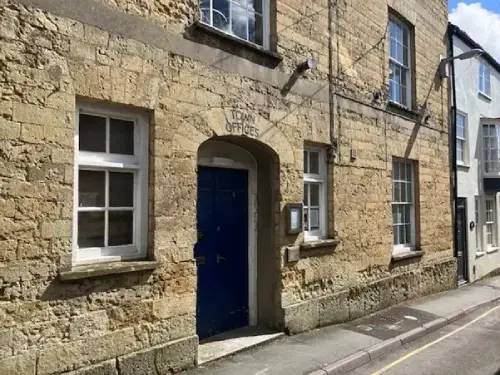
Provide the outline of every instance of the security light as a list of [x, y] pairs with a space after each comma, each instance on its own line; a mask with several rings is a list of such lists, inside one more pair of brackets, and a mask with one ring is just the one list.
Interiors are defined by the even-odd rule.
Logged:
[[302, 71], [313, 70], [316, 68], [316, 61], [312, 58], [310, 58], [308, 59], [299, 65], [299, 69]]
[[448, 77], [448, 70], [447, 72], [448, 63], [455, 60], [466, 60], [480, 55], [484, 53], [483, 49], [479, 49], [475, 48], [477, 49], [472, 49], [456, 56], [444, 58], [442, 56], [441, 58], [439, 66], [439, 76], [442, 78]]

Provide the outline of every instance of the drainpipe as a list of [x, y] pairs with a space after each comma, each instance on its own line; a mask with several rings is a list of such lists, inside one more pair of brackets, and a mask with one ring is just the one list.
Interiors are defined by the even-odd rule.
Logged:
[[336, 150], [337, 147], [334, 135], [334, 122], [335, 100], [335, 95], [333, 75], [334, 71], [333, 62], [333, 36], [334, 32], [333, 21], [333, 0], [328, 0], [328, 54], [329, 58], [328, 75], [329, 99], [329, 121], [330, 143], [330, 148], [328, 154], [328, 162], [331, 166], [330, 170], [331, 172], [331, 184], [332, 198], [330, 204], [333, 214], [331, 217], [332, 223], [331, 227], [333, 232], [330, 234], [336, 237], [334, 208], [335, 206], [334, 181], [334, 170]]
[[[451, 115], [451, 130], [452, 158], [451, 162], [452, 170], [452, 211], [453, 233], [454, 256], [456, 257], [458, 253], [457, 235], [458, 231], [457, 225], [456, 214], [458, 191], [456, 152], [456, 107], [457, 109], [456, 100], [455, 68], [454, 60], [450, 60], [450, 76], [452, 96]], [[449, 23], [448, 32], [449, 57], [453, 57], [454, 53], [453, 46], [453, 39], [454, 31], [453, 26]]]

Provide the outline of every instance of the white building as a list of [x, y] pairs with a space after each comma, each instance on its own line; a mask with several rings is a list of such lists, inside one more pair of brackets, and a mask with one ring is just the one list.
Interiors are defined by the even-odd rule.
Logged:
[[[484, 53], [479, 56], [463, 60], [453, 60], [450, 72], [450, 80], [454, 79], [456, 94], [456, 165], [457, 177], [456, 236], [459, 282], [473, 281], [483, 277], [500, 267], [500, 254], [499, 250], [500, 238], [500, 108], [500, 65], [490, 54]], [[457, 26], [450, 24], [449, 30], [451, 55], [457, 56], [472, 49], [482, 48]], [[452, 108], [454, 103], [452, 98]]]

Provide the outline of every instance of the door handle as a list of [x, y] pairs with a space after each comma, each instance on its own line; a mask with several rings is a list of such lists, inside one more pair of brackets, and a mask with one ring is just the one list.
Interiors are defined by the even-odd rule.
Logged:
[[205, 264], [205, 256], [199, 256], [201, 257], [196, 257], [196, 263], [197, 265], [201, 265]]
[[221, 256], [218, 254], [216, 256], [217, 263], [220, 263], [220, 261], [225, 261], [226, 259], [225, 257]]

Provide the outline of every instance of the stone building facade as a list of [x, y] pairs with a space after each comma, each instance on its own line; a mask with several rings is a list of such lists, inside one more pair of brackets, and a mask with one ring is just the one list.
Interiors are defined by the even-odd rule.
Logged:
[[[456, 264], [453, 257], [450, 206], [448, 132], [448, 99], [446, 83], [435, 78], [440, 56], [446, 54], [447, 9], [444, 1], [355, 0], [263, 1], [230, 13], [193, 0], [0, 0], [0, 374], [165, 374], [196, 365], [199, 338], [247, 324], [294, 333], [355, 318], [410, 298], [451, 288], [456, 286]], [[317, 63], [314, 69], [301, 69], [309, 57]]]

